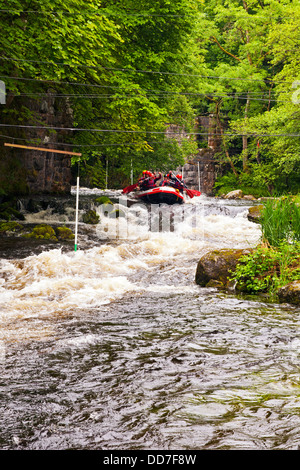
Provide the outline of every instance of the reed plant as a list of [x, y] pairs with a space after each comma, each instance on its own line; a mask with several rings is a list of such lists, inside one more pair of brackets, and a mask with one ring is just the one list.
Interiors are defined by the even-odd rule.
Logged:
[[271, 199], [266, 202], [262, 211], [261, 221], [262, 235], [263, 242], [269, 244], [270, 246], [277, 247], [285, 241], [288, 243], [293, 243], [300, 240], [300, 206], [293, 201], [287, 198], [283, 198], [281, 199]]
[[262, 243], [255, 248], [249, 255], [241, 258], [232, 276], [231, 280], [236, 282], [237, 289], [244, 292], [253, 293], [267, 292], [271, 297], [276, 295], [279, 288], [290, 282], [300, 280], [300, 206], [295, 201], [288, 198], [282, 198], [280, 199], [271, 199], [266, 202], [262, 212], [261, 220], [262, 236]]

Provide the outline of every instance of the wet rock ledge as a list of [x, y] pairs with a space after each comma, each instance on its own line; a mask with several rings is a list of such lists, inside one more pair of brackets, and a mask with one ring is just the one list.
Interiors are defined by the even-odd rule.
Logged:
[[292, 303], [290, 304], [300, 305], [300, 281], [294, 281], [279, 289], [278, 294], [279, 301], [282, 303]]
[[[196, 271], [195, 283], [203, 287], [213, 287], [228, 290], [239, 290], [235, 284], [231, 279], [231, 274], [235, 269], [241, 257], [248, 254], [253, 250], [249, 249], [222, 249], [220, 250], [215, 250], [207, 253], [199, 260]], [[277, 293], [278, 299], [280, 303], [288, 303], [296, 305], [300, 305], [300, 281], [294, 281], [280, 288]]]
[[197, 284], [203, 287], [215, 287], [231, 289], [234, 287], [232, 282], [230, 281], [231, 271], [234, 271], [241, 257], [250, 253], [252, 249], [223, 249], [219, 250], [215, 250], [207, 253], [199, 260], [196, 271], [195, 280]]

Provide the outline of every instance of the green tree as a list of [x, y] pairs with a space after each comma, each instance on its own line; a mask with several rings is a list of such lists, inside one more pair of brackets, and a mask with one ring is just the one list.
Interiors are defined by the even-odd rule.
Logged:
[[[67, 99], [73, 112], [73, 127], [79, 130], [68, 134], [57, 135], [57, 139], [73, 145], [75, 150], [82, 152], [90, 172], [95, 164], [98, 174], [109, 159], [117, 170], [128, 174], [129, 162], [139, 171], [145, 164], [157, 167], [182, 163], [187, 151], [191, 151], [191, 145], [179, 145], [175, 139], [171, 142], [165, 135], [169, 124], [175, 124], [185, 132], [192, 128], [194, 120], [193, 108], [184, 92], [187, 86], [191, 60], [196, 58], [197, 0], [154, 1], [144, 0], [137, 5], [131, 0], [102, 2], [98, 1], [49, 0], [21, 2], [10, 0], [0, 3], [3, 12], [0, 23], [3, 33], [2, 37], [0, 65], [3, 76], [12, 77], [5, 80], [9, 91], [9, 99], [0, 116], [2, 122], [11, 122], [39, 124], [38, 117], [29, 112], [28, 93], [37, 99], [51, 87], [56, 98], [56, 106], [60, 106], [60, 101]], [[11, 136], [26, 139], [28, 133], [13, 130]]]
[[[276, 81], [285, 61], [284, 54], [286, 47], [283, 39], [277, 49], [278, 59], [274, 60], [275, 44], [279, 43], [278, 30], [287, 22], [295, 3], [288, 0], [280, 2], [273, 0], [264, 1], [248, 0], [214, 0], [205, 2], [202, 9], [203, 14], [202, 33], [201, 37], [202, 49], [206, 50], [206, 74], [215, 77], [223, 77], [210, 82], [210, 88], [206, 87], [206, 95], [210, 102], [206, 109], [216, 114], [219, 131], [222, 136], [224, 153], [231, 166], [233, 172], [237, 177], [240, 172], [253, 172], [253, 166], [260, 165], [261, 151], [258, 152], [257, 143], [261, 129], [257, 129], [254, 139], [246, 131], [249, 122], [253, 122], [252, 130], [261, 116], [266, 115], [276, 106], [275, 101], [278, 97]], [[226, 133], [241, 133], [241, 138], [233, 137], [226, 137]]]
[[267, 186], [270, 192], [299, 191], [300, 177], [299, 171], [300, 167], [300, 140], [299, 135], [300, 127], [299, 123], [300, 111], [299, 89], [300, 85], [300, 71], [297, 51], [300, 45], [300, 7], [297, 1], [280, 3], [280, 15], [277, 22], [271, 25], [265, 40], [268, 51], [269, 67], [276, 71], [272, 81], [272, 105], [263, 112], [251, 117], [245, 122], [238, 121], [232, 124], [233, 128], [253, 136], [252, 140], [261, 142], [259, 148], [253, 145], [252, 149], [253, 173], [255, 180]]

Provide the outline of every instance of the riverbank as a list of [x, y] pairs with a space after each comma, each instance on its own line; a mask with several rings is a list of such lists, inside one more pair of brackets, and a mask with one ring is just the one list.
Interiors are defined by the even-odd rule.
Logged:
[[[261, 225], [262, 231], [261, 243], [250, 250], [231, 250], [213, 251], [205, 254], [198, 263], [195, 279], [196, 283], [202, 286], [210, 286], [253, 294], [265, 294], [271, 299], [275, 299], [284, 302], [300, 305], [300, 217], [299, 196], [285, 197], [280, 198], [267, 198], [262, 204], [248, 208], [248, 219]], [[242, 197], [242, 191], [235, 191], [229, 194], [237, 199]]]
[[196, 268], [195, 281], [200, 286], [209, 288], [212, 287], [230, 292], [241, 293], [261, 296], [262, 295], [269, 300], [300, 305], [300, 264], [299, 247], [291, 247], [278, 250], [271, 249], [262, 245], [259, 245], [253, 249], [238, 250], [232, 249], [216, 250], [206, 253], [199, 261]]

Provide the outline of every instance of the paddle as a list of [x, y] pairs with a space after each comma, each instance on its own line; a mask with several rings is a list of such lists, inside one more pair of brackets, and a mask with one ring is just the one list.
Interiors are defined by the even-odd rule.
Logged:
[[191, 190], [189, 191], [193, 191], [191, 192], [195, 195], [193, 196], [200, 196], [201, 194], [202, 193], [196, 190]]
[[138, 183], [137, 183], [135, 184], [134, 184], [124, 188], [122, 192], [123, 194], [127, 194], [135, 189], [138, 185]]
[[184, 187], [185, 190], [189, 197], [192, 198], [194, 197], [194, 195], [191, 189], [190, 191], [188, 188]]
[[187, 188], [185, 184], [180, 181], [176, 176], [172, 174], [172, 178], [173, 176], [177, 181], [183, 185], [186, 192], [190, 198], [193, 198], [194, 196], [193, 192]]

